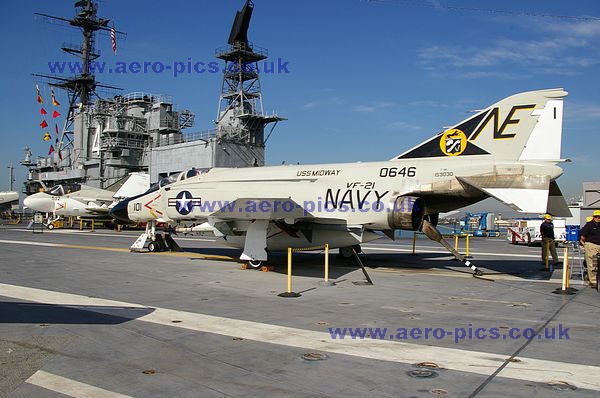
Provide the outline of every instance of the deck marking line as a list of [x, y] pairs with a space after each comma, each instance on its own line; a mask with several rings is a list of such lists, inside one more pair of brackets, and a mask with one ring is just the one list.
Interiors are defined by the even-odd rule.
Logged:
[[60, 247], [63, 245], [54, 243], [36, 242], [25, 241], [9, 240], [0, 240], [0, 243], [11, 244], [16, 244], [31, 245], [35, 246], [54, 247]]
[[[134, 239], [138, 237], [140, 233], [134, 234], [128, 232], [137, 232], [139, 231], [128, 230], [127, 232], [117, 233], [107, 233], [95, 231], [85, 230], [81, 231], [77, 230], [53, 229], [55, 230], [51, 230], [45, 231], [45, 233], [52, 234], [69, 234], [93, 237], [91, 236], [114, 237], [118, 237], [123, 238]], [[216, 242], [216, 239], [192, 238], [178, 237], [177, 240], [195, 241], [208, 242]], [[27, 232], [33, 232], [29, 229], [19, 228], [11, 228], [10, 231]]]
[[121, 394], [70, 379], [47, 372], [39, 370], [24, 382], [71, 397], [82, 398], [131, 398], [131, 396]]
[[[386, 340], [372, 340], [332, 339], [329, 333], [215, 316], [154, 307], [154, 311], [134, 320], [201, 332], [242, 338], [259, 342], [346, 355], [369, 359], [409, 364], [426, 361], [435, 362], [446, 369], [489, 376], [512, 354], [503, 354], [475, 351]], [[600, 391], [600, 382], [588, 376], [592, 374], [600, 374], [600, 367], [589, 365], [519, 357], [520, 361], [508, 364], [498, 375], [502, 377], [544, 383], [551, 381], [564, 380], [581, 388]], [[142, 305], [19, 286], [4, 284], [0, 284], [0, 295], [12, 298], [49, 304], [81, 306], [101, 306], [84, 309], [88, 311], [111, 315], [111, 309], [102, 307], [151, 308]], [[180, 323], [171, 323], [176, 318]]]
[[[96, 246], [49, 243], [41, 242], [20, 241], [14, 240], [0, 240], [0, 243], [11, 244], [17, 244], [48, 247], [65, 248], [74, 249], [91, 250], [106, 251], [127, 253], [132, 252], [126, 248], [116, 248]], [[158, 255], [167, 255], [183, 257], [190, 257], [211, 260], [209, 259], [222, 260], [234, 260], [234, 257], [219, 255], [212, 255], [189, 252], [159, 252], [150, 254]]]

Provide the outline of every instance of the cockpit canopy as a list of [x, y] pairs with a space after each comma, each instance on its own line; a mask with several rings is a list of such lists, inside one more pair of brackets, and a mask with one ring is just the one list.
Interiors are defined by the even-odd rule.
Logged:
[[54, 186], [47, 191], [48, 194], [54, 196], [61, 196], [75, 192], [81, 190], [81, 185], [79, 184], [61, 184]]
[[205, 168], [198, 169], [193, 167], [189, 170], [185, 172], [180, 173], [177, 177], [177, 181], [183, 181], [183, 180], [207, 173], [207, 172], [211, 169]]
[[211, 169], [205, 168], [200, 169], [192, 168], [187, 171], [182, 172], [165, 177], [161, 178], [157, 183], [153, 183], [145, 194], [151, 192], [156, 191], [161, 188], [171, 184], [177, 181], [183, 181], [183, 180], [207, 173]]

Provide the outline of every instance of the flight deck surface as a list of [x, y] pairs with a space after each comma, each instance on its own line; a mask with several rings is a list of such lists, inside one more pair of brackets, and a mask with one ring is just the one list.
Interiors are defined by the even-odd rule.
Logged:
[[[175, 236], [184, 253], [132, 253], [127, 250], [139, 232], [57, 230], [34, 234], [23, 226], [2, 226], [0, 230], [0, 370], [0, 396], [17, 397], [252, 397], [256, 396], [309, 397], [508, 397], [596, 397], [600, 394], [599, 363], [600, 294], [580, 282], [578, 261], [569, 259], [575, 267], [570, 285], [579, 291], [574, 295], [552, 294], [561, 285], [562, 269], [543, 271], [538, 247], [513, 246], [503, 238], [474, 238], [470, 240], [472, 261], [486, 273], [482, 279], [472, 277], [471, 272], [436, 243], [419, 237], [415, 256], [408, 236], [393, 242], [385, 238], [364, 245], [362, 259], [375, 285], [364, 285], [365, 276], [355, 263], [331, 253], [330, 278], [336, 286], [323, 286], [323, 252], [293, 254], [293, 291], [302, 294], [297, 298], [278, 297], [287, 287], [286, 253], [274, 253], [271, 272], [241, 269], [238, 252], [207, 238]], [[537, 334], [529, 340], [521, 335], [532, 331]]]

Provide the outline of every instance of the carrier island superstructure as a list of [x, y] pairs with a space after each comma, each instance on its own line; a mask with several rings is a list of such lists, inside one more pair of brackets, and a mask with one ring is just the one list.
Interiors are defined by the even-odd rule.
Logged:
[[[213, 130], [189, 133], [195, 122], [195, 116], [191, 111], [175, 109], [172, 97], [141, 92], [100, 98], [96, 88], [115, 88], [96, 82], [93, 71], [86, 67], [80, 75], [67, 78], [50, 75], [33, 75], [53, 88], [65, 90], [69, 97], [68, 113], [54, 154], [34, 159], [28, 147], [22, 164], [30, 170], [23, 190], [27, 195], [59, 183], [83, 183], [103, 189], [131, 172], [147, 171], [152, 182], [192, 168], [205, 169], [216, 167], [248, 167], [265, 165], [265, 127], [271, 123], [270, 133], [277, 123], [285, 119], [274, 114], [266, 115], [263, 110], [258, 62], [267, 59], [267, 50], [254, 45], [246, 38], [254, 4], [249, 0], [236, 15], [227, 46], [215, 50], [215, 56], [224, 62], [222, 87], [219, 100], [218, 112]], [[109, 29], [109, 20], [97, 17], [98, 5], [96, 1], [83, 0], [75, 3], [76, 15], [70, 19], [38, 14], [53, 21], [63, 22], [81, 30], [83, 37], [81, 46], [64, 45], [63, 52], [79, 57], [84, 66], [100, 57], [95, 50], [95, 32]]]

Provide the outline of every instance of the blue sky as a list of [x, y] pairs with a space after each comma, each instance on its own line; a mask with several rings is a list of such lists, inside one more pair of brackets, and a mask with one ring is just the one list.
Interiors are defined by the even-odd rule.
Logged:
[[[482, 108], [516, 92], [563, 86], [570, 94], [566, 99], [562, 157], [573, 159], [558, 182], [567, 196], [580, 195], [582, 181], [599, 181], [600, 159], [596, 147], [599, 141], [600, 103], [600, 20], [540, 17], [535, 14], [600, 18], [600, 2], [590, 0], [563, 2], [536, 1], [407, 0], [375, 1], [344, 0], [291, 2], [271, 0], [256, 0], [249, 36], [252, 42], [269, 50], [269, 60], [288, 62], [288, 73], [262, 75], [264, 107], [290, 119], [278, 125], [267, 145], [267, 164], [347, 162], [389, 159], [441, 131], [443, 127], [464, 119], [470, 110]], [[18, 191], [25, 177], [25, 168], [19, 165], [25, 145], [31, 146], [35, 155], [46, 155], [50, 145], [41, 139], [39, 107], [35, 100], [35, 81], [31, 73], [48, 73], [47, 62], [73, 59], [58, 49], [65, 42], [79, 42], [77, 30], [47, 23], [32, 14], [36, 12], [72, 17], [74, 1], [8, 1], [4, 3], [5, 18], [0, 28], [3, 59], [0, 63], [2, 123], [0, 133], [5, 142], [0, 148], [0, 189], [8, 189], [8, 163], [15, 163]], [[108, 35], [98, 35], [97, 46], [109, 66], [119, 62], [142, 62], [215, 61], [213, 50], [226, 44], [234, 13], [243, 5], [243, 0], [195, 1], [165, 7], [165, 2], [102, 0], [99, 15], [114, 19], [117, 29], [127, 31], [127, 38], [118, 42], [118, 55], [112, 54]], [[129, 74], [104, 74], [96, 77], [101, 82], [122, 87], [124, 92], [142, 91], [172, 95], [179, 109], [188, 109], [196, 113], [196, 130], [210, 129], [216, 114], [221, 82], [221, 74], [183, 74], [175, 78], [170, 72]], [[57, 92], [59, 102], [66, 102], [65, 94]], [[41, 87], [48, 98], [47, 86]]]

